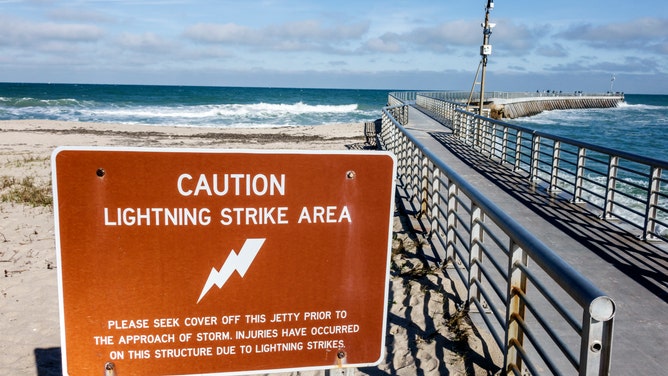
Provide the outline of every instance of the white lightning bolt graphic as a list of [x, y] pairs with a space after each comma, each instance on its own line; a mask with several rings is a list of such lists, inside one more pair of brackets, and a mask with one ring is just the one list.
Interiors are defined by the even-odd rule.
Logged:
[[218, 288], [222, 288], [234, 271], [236, 270], [243, 279], [245, 274], [259, 251], [265, 240], [266, 239], [247, 239], [238, 254], [233, 250], [232, 250], [219, 271], [214, 268], [213, 267], [199, 297], [197, 302], [198, 304], [201, 300], [213, 286], [215, 284]]

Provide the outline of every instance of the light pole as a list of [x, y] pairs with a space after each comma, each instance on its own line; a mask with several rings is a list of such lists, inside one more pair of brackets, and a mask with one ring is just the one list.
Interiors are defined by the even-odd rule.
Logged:
[[482, 66], [480, 94], [479, 111], [479, 115], [483, 116], [482, 115], [484, 103], [484, 95], [486, 75], [486, 69], [488, 57], [491, 53], [492, 47], [489, 43], [489, 39], [492, 32], [492, 28], [496, 25], [489, 22], [489, 17], [490, 11], [494, 8], [494, 4], [493, 0], [488, 0], [486, 7], [485, 21], [483, 25], [483, 43], [480, 49], [480, 54], [482, 58]]

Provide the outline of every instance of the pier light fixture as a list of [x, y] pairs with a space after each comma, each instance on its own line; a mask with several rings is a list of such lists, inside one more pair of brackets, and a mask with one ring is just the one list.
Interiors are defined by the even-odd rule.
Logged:
[[[492, 52], [492, 46], [490, 43], [490, 37], [492, 33], [492, 30], [497, 24], [490, 22], [490, 11], [494, 8], [494, 4], [493, 0], [487, 0], [487, 4], [485, 8], [485, 20], [481, 25], [483, 29], [483, 42], [480, 48], [481, 61], [480, 62], [469, 97], [467, 104], [467, 110], [471, 102], [476, 85], [480, 84], [480, 94], [478, 114], [483, 115], [485, 85], [486, 77], [486, 68], [489, 56]], [[481, 81], [477, 83], [478, 75], [481, 71]]]
[[483, 43], [480, 49], [482, 71], [480, 85], [480, 96], [478, 113], [482, 116], [483, 115], [484, 101], [484, 95], [486, 76], [486, 68], [488, 60], [488, 56], [491, 55], [492, 47], [489, 41], [492, 33], [492, 28], [497, 25], [490, 22], [490, 11], [494, 8], [494, 4], [493, 0], [488, 0], [485, 12], [485, 18], [483, 26]]

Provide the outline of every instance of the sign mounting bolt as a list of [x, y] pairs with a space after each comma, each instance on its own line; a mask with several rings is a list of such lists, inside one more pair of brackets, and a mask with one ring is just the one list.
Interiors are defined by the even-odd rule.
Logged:
[[112, 362], [107, 362], [104, 367], [105, 369], [105, 376], [116, 376], [115, 368], [115, 364]]

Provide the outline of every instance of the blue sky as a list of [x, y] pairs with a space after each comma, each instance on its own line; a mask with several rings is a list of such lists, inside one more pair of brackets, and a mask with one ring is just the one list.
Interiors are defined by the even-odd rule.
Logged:
[[[408, 0], [366, 1], [269, 0], [195, 1], [167, 0], [98, 0], [92, 1], [0, 0], [0, 82], [42, 82], [240, 86], [469, 90], [479, 63], [485, 0], [438, 1]], [[531, 0], [497, 0], [490, 19], [496, 25], [491, 36], [493, 51], [488, 64], [487, 89], [515, 91], [555, 90], [600, 92], [609, 90], [614, 75], [613, 90], [629, 93], [668, 93], [668, 7], [664, 1], [578, 0], [543, 1]]]

